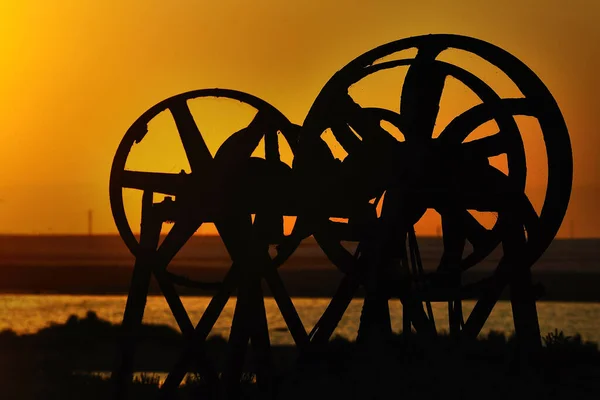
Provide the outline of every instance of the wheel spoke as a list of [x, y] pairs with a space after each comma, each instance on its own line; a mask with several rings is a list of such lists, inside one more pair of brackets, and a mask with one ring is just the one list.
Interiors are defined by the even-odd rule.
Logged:
[[121, 176], [121, 187], [171, 195], [177, 195], [181, 188], [186, 184], [187, 180], [185, 175], [168, 173], [147, 172], [124, 170]]
[[196, 124], [185, 99], [172, 103], [169, 108], [175, 122], [185, 151], [191, 168], [192, 172], [199, 172], [208, 169], [212, 160], [212, 156]]
[[463, 222], [465, 229], [465, 234], [466, 238], [471, 244], [473, 248], [473, 252], [463, 259], [460, 267], [462, 271], [469, 269], [482, 260], [500, 243], [499, 228], [496, 226], [491, 230], [486, 229], [477, 219], [466, 210], [462, 214]]
[[534, 236], [540, 233], [540, 222], [539, 217], [527, 195], [524, 191], [518, 189], [512, 180], [497, 169], [491, 167], [484, 170], [485, 178], [492, 186], [495, 190], [489, 196], [500, 199], [501, 208], [497, 211], [507, 211], [513, 213], [521, 225], [528, 231], [529, 241]]
[[542, 234], [540, 218], [528, 197], [523, 191], [516, 189], [510, 178], [493, 167], [489, 167], [482, 171], [479, 178], [485, 181], [487, 186], [483, 191], [469, 193], [476, 198], [476, 202], [479, 207], [471, 207], [477, 209], [498, 212], [499, 216], [495, 225], [490, 231], [484, 227], [467, 211], [463, 211], [463, 222], [465, 226], [467, 240], [473, 245], [474, 251], [462, 261], [461, 269], [468, 269], [480, 261], [499, 244], [502, 237], [502, 227], [505, 222], [504, 213], [510, 213], [527, 232], [527, 240], [535, 242], [540, 238]]
[[507, 141], [507, 137], [502, 134], [502, 131], [491, 136], [490, 136], [461, 144], [463, 152], [468, 158], [483, 157], [491, 157], [507, 153], [511, 150]]
[[267, 125], [266, 116], [259, 111], [248, 126], [239, 130], [233, 134], [220, 146], [215, 155], [215, 160], [219, 169], [229, 168], [233, 165], [249, 158], [259, 145], [260, 141], [267, 131]]
[[502, 99], [488, 84], [468, 71], [450, 64], [439, 62], [441, 67], [447, 75], [452, 76], [462, 82], [469, 88], [484, 102], [473, 107], [457, 117], [443, 129], [437, 140], [443, 145], [455, 145], [463, 142], [471, 132], [489, 120], [493, 120], [497, 123], [502, 136], [505, 140], [508, 165], [511, 177], [524, 189], [526, 177], [526, 163], [525, 150], [520, 132], [514, 115], [535, 115], [535, 111], [530, 100], [521, 98], [513, 99]]
[[492, 231], [487, 229], [471, 214], [465, 209], [462, 213], [462, 219], [465, 229], [465, 234], [466, 238], [471, 244], [476, 252], [479, 249], [487, 249], [489, 244], [490, 240], [493, 240]]
[[370, 65], [364, 68], [365, 72], [366, 72], [365, 76], [372, 74], [379, 71], [384, 70], [405, 66], [409, 66], [415, 61], [412, 59], [400, 59], [398, 60], [389, 61], [383, 62], [377, 62], [376, 64]]
[[534, 116], [533, 108], [529, 100], [522, 98], [515, 98], [499, 99], [492, 101], [481, 103], [471, 108], [458, 116], [447, 125], [440, 134], [438, 139], [447, 143], [463, 143], [467, 136], [478, 127], [493, 119], [497, 119], [501, 116], [510, 116], [521, 115]]
[[439, 105], [447, 76], [442, 67], [435, 59], [444, 48], [432, 47], [420, 48], [413, 62], [409, 68], [402, 89], [400, 112], [406, 124], [405, 138], [409, 140], [422, 142], [431, 138], [439, 110]]
[[337, 122], [332, 124], [331, 130], [335, 138], [340, 144], [344, 151], [349, 154], [354, 154], [360, 151], [362, 144], [360, 139], [359, 139], [345, 122]]
[[504, 173], [492, 166], [486, 165], [485, 167], [481, 166], [472, 170], [463, 170], [463, 175], [459, 183], [458, 188], [454, 192], [457, 197], [464, 208], [471, 210], [476, 210], [482, 212], [498, 212], [506, 208], [508, 201], [512, 201], [523, 194], [524, 190], [520, 188], [518, 180], [504, 174]]
[[[360, 112], [349, 115], [349, 121], [350, 127], [359, 134], [362, 139], [362, 146], [366, 146], [372, 152], [374, 151], [382, 154], [395, 146], [399, 142], [390, 133], [381, 127], [381, 121], [384, 120], [393, 124], [400, 129], [402, 118], [400, 115], [390, 110], [378, 108], [362, 108]], [[355, 135], [351, 132], [354, 137]]]
[[280, 161], [279, 140], [278, 135], [278, 131], [272, 130], [274, 129], [270, 129], [265, 132], [265, 160], [275, 162]]

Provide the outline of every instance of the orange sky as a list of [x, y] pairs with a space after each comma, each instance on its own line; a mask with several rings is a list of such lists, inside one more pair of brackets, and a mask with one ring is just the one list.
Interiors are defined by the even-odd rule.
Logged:
[[[50, 2], [5, 0], [0, 5], [0, 233], [82, 233], [87, 231], [87, 209], [94, 209], [94, 232], [102, 233], [115, 232], [108, 201], [108, 181], [111, 162], [120, 139], [131, 123], [145, 110], [162, 99], [183, 91], [206, 87], [227, 87], [249, 92], [270, 102], [296, 123], [302, 122], [314, 98], [330, 76], [353, 58], [377, 45], [408, 36], [430, 33], [455, 33], [478, 37], [505, 48], [528, 64], [549, 87], [561, 108], [571, 133], [575, 162], [575, 188], [562, 235], [600, 236], [600, 217], [594, 212], [600, 200], [600, 174], [598, 122], [600, 78], [593, 74], [600, 70], [600, 29], [597, 24], [600, 3], [586, 0], [546, 1], [505, 0], [500, 2], [420, 0], [411, 5], [401, 1], [218, 1], [161, 1], [155, 0], [87, 2], [68, 0]], [[163, 148], [158, 144], [149, 148], [145, 160], [155, 159]], [[531, 185], [543, 184], [543, 173], [532, 169]], [[163, 155], [160, 162], [168, 169], [177, 168], [177, 161]], [[434, 224], [423, 229], [422, 234], [436, 233]]]

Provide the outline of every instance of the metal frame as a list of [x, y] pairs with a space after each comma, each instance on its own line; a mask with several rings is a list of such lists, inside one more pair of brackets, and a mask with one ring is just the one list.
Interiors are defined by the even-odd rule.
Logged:
[[[136, 260], [123, 323], [124, 333], [118, 366], [113, 373], [119, 398], [125, 398], [133, 367], [135, 333], [141, 324], [150, 277], [153, 273], [186, 339], [185, 350], [160, 391], [169, 398], [195, 362], [206, 376], [217, 397], [237, 398], [247, 345], [251, 342], [258, 361], [257, 384], [269, 396], [275, 395], [270, 347], [261, 283], [264, 278], [280, 309], [301, 354], [314, 354], [328, 341], [360, 285], [366, 292], [358, 338], [363, 343], [384, 338], [391, 333], [388, 299], [399, 298], [404, 307], [404, 332], [415, 332], [427, 340], [434, 340], [437, 332], [430, 301], [448, 302], [451, 335], [463, 342], [476, 339], [503, 290], [509, 286], [516, 333], [525, 359], [535, 355], [541, 344], [531, 267], [555, 237], [567, 209], [572, 183], [572, 154], [567, 128], [555, 100], [540, 79], [518, 59], [488, 42], [457, 35], [426, 35], [388, 43], [361, 55], [335, 74], [318, 95], [302, 127], [292, 124], [276, 108], [251, 95], [227, 89], [207, 89], [183, 93], [162, 101], [143, 114], [126, 133], [113, 162], [110, 185], [110, 200], [117, 228]], [[326, 311], [311, 332], [307, 333], [277, 272], [305, 237], [313, 235], [331, 262], [345, 274]], [[144, 138], [149, 120], [168, 109], [175, 121], [192, 170], [190, 174], [165, 174], [129, 171], [125, 167], [130, 148]], [[214, 222], [234, 263], [222, 283], [190, 282], [167, 271], [168, 263], [203, 222]], [[249, 126], [230, 136], [213, 157], [207, 149], [186, 102], [195, 97], [222, 97], [246, 103], [258, 111]], [[515, 115], [536, 116], [542, 129], [548, 158], [548, 187], [543, 207], [539, 216], [524, 193], [527, 172], [525, 150]], [[348, 94], [349, 88], [367, 76], [388, 68], [408, 68], [398, 112], [377, 108], [362, 108]], [[436, 59], [448, 48], [469, 51], [501, 69], [517, 86], [524, 97], [502, 99], [481, 79], [466, 70]], [[436, 273], [424, 273], [413, 226], [427, 209], [435, 209], [442, 217], [444, 252]], [[232, 324], [226, 366], [221, 376], [207, 361], [202, 345], [228, 299], [236, 289], [238, 299]], [[483, 101], [453, 120], [435, 140], [432, 135], [446, 78], [459, 79]], [[198, 324], [194, 328], [174, 287], [180, 284], [217, 292]], [[125, 215], [122, 193], [125, 187], [144, 191], [140, 241], [136, 241]], [[504, 256], [492, 276], [470, 285], [461, 283], [462, 272], [476, 265], [501, 244]], [[464, 141], [475, 128], [494, 119], [501, 130], [494, 136], [468, 142]], [[343, 161], [336, 160], [321, 135], [329, 129], [348, 155]], [[498, 212], [498, 222], [489, 231], [469, 214], [468, 210]], [[287, 141], [295, 156], [291, 168], [280, 161], [278, 142], [280, 136]], [[488, 158], [506, 153], [509, 170], [507, 176], [489, 165]], [[388, 121], [403, 133], [406, 141], [400, 142], [381, 127], [381, 121]], [[390, 55], [412, 47], [418, 49], [415, 58], [388, 60]], [[465, 322], [461, 302], [466, 298], [477, 298], [476, 306]], [[297, 216], [292, 234], [283, 236], [283, 215]], [[171, 221], [175, 225], [158, 247], [161, 224]], [[262, 138], [265, 144], [265, 160], [250, 157]], [[354, 254], [341, 245], [345, 239], [359, 243]], [[153, 192], [176, 197], [154, 204]], [[464, 257], [465, 241], [472, 243], [474, 251]], [[269, 257], [268, 245], [277, 244], [277, 256]], [[381, 201], [384, 209], [378, 218], [374, 207]], [[346, 223], [331, 221], [331, 217], [348, 218]]]

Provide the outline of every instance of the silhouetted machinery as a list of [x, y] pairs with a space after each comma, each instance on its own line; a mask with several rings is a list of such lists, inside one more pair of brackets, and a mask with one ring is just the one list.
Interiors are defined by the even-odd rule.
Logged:
[[[210, 89], [187, 92], [162, 101], [143, 114], [125, 134], [113, 163], [110, 182], [111, 205], [117, 228], [136, 260], [123, 321], [124, 334], [119, 367], [113, 375], [123, 397], [132, 373], [135, 330], [141, 325], [150, 277], [153, 273], [185, 338], [186, 347], [160, 390], [168, 398], [194, 364], [212, 386], [228, 397], [236, 397], [249, 341], [259, 359], [256, 373], [258, 386], [271, 391], [273, 375], [269, 359], [270, 344], [261, 281], [265, 279], [301, 354], [326, 344], [361, 285], [365, 293], [358, 340], [391, 334], [388, 300], [396, 298], [402, 301], [404, 330], [434, 341], [437, 333], [430, 302], [448, 302], [449, 333], [461, 341], [473, 340], [478, 335], [504, 289], [509, 287], [516, 334], [523, 348], [535, 349], [541, 345], [536, 306], [537, 295], [530, 269], [555, 237], [567, 209], [572, 183], [572, 155], [568, 131], [556, 101], [539, 78], [513, 55], [485, 41], [457, 35], [427, 35], [391, 42], [361, 55], [335, 74], [320, 92], [301, 127], [293, 124], [271, 105], [253, 96], [233, 90]], [[329, 259], [345, 274], [328, 307], [311, 332], [307, 332], [277, 271], [305, 238], [312, 235]], [[130, 148], [144, 139], [149, 121], [167, 109], [174, 119], [192, 172], [175, 174], [132, 171], [125, 168]], [[168, 271], [169, 262], [203, 223], [214, 223], [233, 261], [222, 283], [193, 282]], [[242, 102], [256, 109], [256, 116], [247, 127], [230, 136], [212, 157], [192, 117], [187, 100], [203, 97], [218, 97]], [[536, 211], [525, 192], [527, 172], [525, 146], [515, 116], [535, 117], [543, 134], [547, 159], [547, 186], [541, 213]], [[350, 87], [373, 75], [401, 67], [407, 68], [398, 109], [362, 107], [350, 96]], [[499, 68], [516, 86], [522, 95], [512, 98], [500, 97], [485, 81], [467, 70], [442, 60], [441, 54], [448, 49], [464, 50]], [[414, 226], [429, 208], [441, 215], [444, 249], [436, 271], [423, 270]], [[224, 370], [220, 374], [206, 360], [204, 342], [232, 293], [237, 295]], [[434, 138], [434, 128], [440, 109], [440, 100], [449, 76], [461, 82], [479, 98], [480, 103], [459, 114]], [[214, 295], [198, 324], [193, 325], [178, 295], [176, 285], [189, 285]], [[124, 214], [123, 188], [142, 190], [142, 223], [138, 242]], [[462, 273], [476, 266], [497, 248], [503, 253], [498, 265], [484, 280], [466, 283]], [[494, 135], [466, 140], [471, 133], [491, 120], [499, 127]], [[323, 137], [330, 131], [348, 156], [338, 161]], [[470, 211], [495, 212], [498, 218], [491, 228], [483, 226]], [[281, 162], [278, 141], [285, 140], [295, 155], [291, 166]], [[505, 155], [508, 164], [504, 173], [490, 164], [490, 157]], [[283, 216], [297, 216], [291, 234], [283, 235]], [[477, 303], [465, 320], [462, 300], [475, 298]], [[159, 247], [159, 236], [163, 223], [175, 223]], [[264, 158], [251, 156], [259, 145], [264, 145]], [[155, 204], [154, 193], [173, 197]], [[393, 57], [411, 48], [414, 52], [409, 58]], [[343, 242], [356, 242], [355, 250], [349, 251]], [[276, 245], [277, 253], [270, 256], [269, 245]]]

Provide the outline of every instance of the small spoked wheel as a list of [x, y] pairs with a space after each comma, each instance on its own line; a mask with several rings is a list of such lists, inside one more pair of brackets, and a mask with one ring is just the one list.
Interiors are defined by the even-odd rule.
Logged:
[[[285, 140], [293, 153], [299, 130], [271, 105], [249, 94], [226, 89], [207, 89], [184, 93], [162, 101], [144, 113], [128, 130], [119, 147], [112, 167], [110, 183], [110, 197], [113, 214], [119, 232], [136, 261], [123, 322], [124, 333], [120, 365], [113, 375], [121, 397], [131, 377], [133, 354], [133, 333], [141, 323], [151, 274], [155, 277], [184, 336], [186, 347], [161, 389], [166, 398], [171, 396], [192, 366], [196, 365], [214, 390], [222, 388], [232, 392], [239, 388], [247, 345], [250, 340], [257, 356], [256, 371], [259, 386], [269, 389], [273, 377], [269, 355], [270, 344], [261, 284], [264, 278], [296, 342], [300, 347], [307, 342], [307, 334], [277, 271], [299, 243], [286, 237], [283, 230], [283, 216], [291, 213], [291, 167], [282, 162], [279, 152], [279, 140]], [[144, 139], [149, 121], [166, 110], [173, 117], [192, 172], [173, 174], [129, 170], [125, 167], [131, 148]], [[222, 282], [201, 282], [184, 278], [169, 271], [168, 264], [203, 223], [214, 223], [231, 259], [231, 266]], [[213, 156], [208, 148], [189, 108], [187, 101], [199, 98], [216, 98], [240, 102], [255, 109], [256, 113], [249, 125], [228, 137]], [[215, 368], [207, 359], [204, 348], [205, 341], [234, 290], [238, 292], [224, 369], [220, 378]], [[213, 294], [208, 306], [198, 323], [193, 325], [176, 290], [177, 285], [187, 286]], [[123, 190], [142, 190], [142, 221], [139, 241], [135, 236], [126, 216], [123, 198]], [[162, 226], [169, 221], [175, 224], [159, 246], [159, 238]], [[281, 251], [273, 257], [268, 253], [271, 244], [280, 245]], [[153, 200], [153, 194], [172, 196], [157, 204]], [[264, 157], [252, 156], [264, 142]]]

